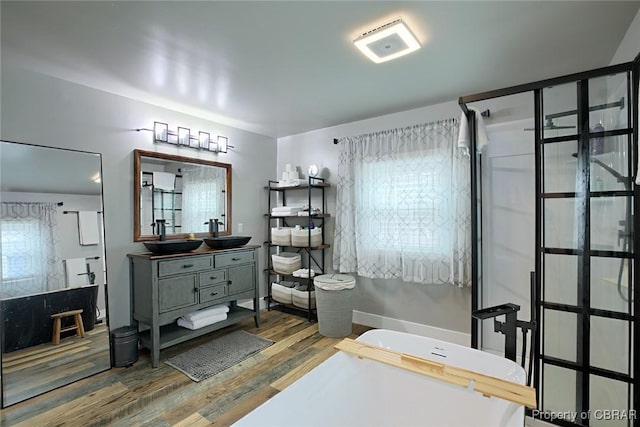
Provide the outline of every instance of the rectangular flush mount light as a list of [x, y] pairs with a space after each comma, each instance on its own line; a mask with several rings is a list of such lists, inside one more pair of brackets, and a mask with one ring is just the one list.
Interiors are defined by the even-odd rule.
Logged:
[[354, 41], [356, 47], [375, 63], [380, 63], [395, 59], [417, 50], [421, 47], [417, 39], [406, 24], [399, 17], [398, 19], [371, 30], [364, 33]]

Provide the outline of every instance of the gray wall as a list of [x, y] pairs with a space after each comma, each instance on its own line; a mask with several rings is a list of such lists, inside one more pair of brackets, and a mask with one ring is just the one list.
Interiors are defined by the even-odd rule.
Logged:
[[[451, 286], [405, 283], [400, 280], [390, 280], [358, 278], [358, 284], [354, 309], [362, 312], [466, 333], [470, 331], [471, 288], [460, 288]], [[454, 117], [460, 117], [461, 111], [455, 102], [446, 103], [350, 123], [278, 139], [278, 177], [284, 171], [286, 163], [294, 165], [306, 176], [308, 166], [312, 163], [329, 169], [329, 182], [335, 185], [337, 172], [339, 147], [333, 144], [333, 138], [355, 135]], [[335, 215], [335, 186], [328, 193], [328, 212]], [[334, 218], [328, 221], [326, 236], [333, 240]], [[332, 256], [330, 250], [327, 258], [330, 268]]]
[[[109, 310], [111, 326], [116, 328], [130, 323], [130, 309], [128, 264], [126, 254], [145, 251], [142, 244], [133, 242], [133, 150], [137, 148], [232, 163], [232, 214], [234, 227], [241, 223], [245, 226], [242, 234], [254, 236], [251, 243], [261, 244], [266, 234], [266, 225], [261, 207], [267, 202], [263, 189], [268, 178], [275, 176], [276, 154], [276, 140], [272, 138], [225, 126], [170, 110], [92, 89], [30, 71], [13, 67], [3, 63], [1, 70], [1, 87], [2, 91], [0, 137], [6, 140], [102, 153], [103, 168], [104, 212]], [[152, 127], [155, 120], [168, 123], [174, 131], [178, 125], [224, 135], [235, 148], [227, 154], [216, 155], [191, 149], [153, 144], [150, 132], [136, 132], [135, 128]], [[260, 277], [261, 288], [264, 293], [264, 278]], [[260, 269], [264, 266], [261, 256]]]

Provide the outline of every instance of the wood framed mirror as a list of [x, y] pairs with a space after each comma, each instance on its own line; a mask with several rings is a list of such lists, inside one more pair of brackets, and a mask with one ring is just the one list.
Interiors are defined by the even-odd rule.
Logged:
[[134, 154], [134, 241], [139, 242], [159, 239], [155, 232], [155, 224], [158, 219], [165, 219], [166, 239], [184, 239], [191, 236], [200, 237], [209, 236], [209, 221], [217, 219], [219, 235], [229, 235], [232, 229], [231, 212], [231, 165], [226, 163], [135, 149]]
[[[0, 141], [0, 256], [2, 260], [0, 287], [0, 318], [2, 377], [2, 408], [111, 368], [107, 306], [101, 154], [5, 141]], [[54, 318], [59, 318], [61, 328], [54, 328]]]

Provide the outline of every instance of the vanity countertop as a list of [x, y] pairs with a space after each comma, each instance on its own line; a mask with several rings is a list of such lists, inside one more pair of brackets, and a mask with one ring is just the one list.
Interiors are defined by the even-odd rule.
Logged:
[[203, 243], [201, 247], [195, 250], [189, 252], [169, 254], [155, 254], [151, 252], [146, 252], [126, 254], [129, 258], [136, 257], [152, 259], [158, 259], [182, 257], [211, 254], [222, 253], [245, 250], [250, 249], [260, 248], [260, 245], [246, 245], [235, 248], [223, 249], [214, 249], [210, 248]]

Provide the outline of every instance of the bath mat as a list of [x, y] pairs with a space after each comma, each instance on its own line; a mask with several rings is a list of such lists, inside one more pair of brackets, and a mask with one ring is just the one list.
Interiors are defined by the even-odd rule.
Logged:
[[164, 362], [168, 365], [182, 372], [194, 381], [198, 382], [210, 377], [244, 360], [274, 343], [273, 341], [254, 335], [245, 331], [235, 331], [226, 335], [170, 358]]

